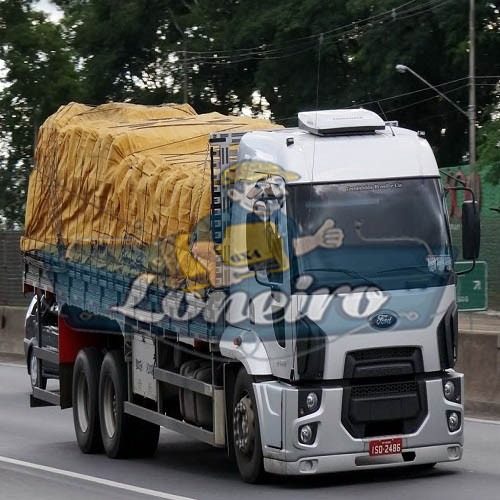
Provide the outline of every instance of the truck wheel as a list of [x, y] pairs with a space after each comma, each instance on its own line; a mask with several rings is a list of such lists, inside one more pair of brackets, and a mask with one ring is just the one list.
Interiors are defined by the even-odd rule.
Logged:
[[28, 362], [30, 379], [32, 391], [34, 387], [38, 387], [41, 389], [45, 390], [47, 385], [47, 378], [43, 377], [38, 382], [38, 359], [34, 353], [32, 348], [30, 351]]
[[260, 428], [258, 419], [257, 408], [251, 378], [247, 373], [243, 367], [236, 378], [233, 405], [233, 426], [234, 448], [236, 460], [241, 477], [245, 482], [252, 483], [256, 483], [260, 481], [264, 475], [262, 451], [260, 433]]
[[102, 450], [102, 444], [99, 421], [98, 406], [98, 389], [99, 373], [102, 360], [102, 354], [95, 348], [91, 347], [80, 350], [75, 361], [73, 372], [72, 393], [72, 401], [74, 426], [78, 445], [83, 453], [94, 453]]
[[122, 351], [115, 350], [107, 353], [102, 364], [99, 385], [99, 407], [101, 434], [105, 451], [109, 458], [122, 458], [130, 456], [150, 456], [154, 454], [157, 447], [159, 435], [159, 426], [138, 419], [124, 412], [124, 403], [127, 399], [127, 373]]

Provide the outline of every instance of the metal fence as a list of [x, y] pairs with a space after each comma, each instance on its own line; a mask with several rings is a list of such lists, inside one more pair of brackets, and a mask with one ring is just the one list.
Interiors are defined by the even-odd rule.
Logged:
[[26, 306], [29, 301], [29, 297], [24, 295], [22, 291], [22, 278], [23, 266], [19, 243], [23, 232], [21, 231], [13, 231], [5, 230], [0, 232], [0, 306]]
[[481, 244], [480, 259], [486, 261], [488, 265], [488, 308], [493, 310], [500, 311], [500, 214], [497, 216], [483, 216], [481, 222], [482, 239]]
[[[481, 208], [481, 240], [480, 261], [487, 261], [488, 271], [488, 309], [500, 311], [500, 213], [491, 209], [500, 208], [500, 184], [493, 184], [489, 181], [485, 171], [480, 171], [480, 187], [476, 189], [476, 193], [479, 197]], [[461, 221], [459, 216], [451, 215], [452, 240], [455, 247], [461, 248]], [[467, 181], [470, 177], [470, 171], [466, 165], [444, 169], [447, 173]], [[442, 179], [444, 184], [453, 185], [458, 185], [443, 174]], [[458, 194], [455, 200], [458, 209], [463, 199], [463, 194]], [[454, 212], [451, 205], [451, 196], [447, 196], [450, 214]]]

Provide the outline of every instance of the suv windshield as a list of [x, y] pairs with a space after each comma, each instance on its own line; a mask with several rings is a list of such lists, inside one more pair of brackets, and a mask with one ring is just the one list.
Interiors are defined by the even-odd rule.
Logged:
[[331, 290], [343, 285], [355, 286], [366, 285], [376, 286], [383, 290], [433, 287], [447, 285], [453, 278], [451, 250], [443, 200], [443, 191], [437, 178], [390, 180], [326, 184], [288, 184], [287, 209], [290, 221], [288, 231], [290, 237], [296, 239], [304, 235], [314, 235], [329, 219], [334, 222], [334, 227], [343, 230], [343, 240], [340, 246], [328, 245], [328, 238], [311, 251], [294, 256], [291, 263], [292, 285], [299, 276], [310, 275], [314, 280], [314, 288], [327, 287]]

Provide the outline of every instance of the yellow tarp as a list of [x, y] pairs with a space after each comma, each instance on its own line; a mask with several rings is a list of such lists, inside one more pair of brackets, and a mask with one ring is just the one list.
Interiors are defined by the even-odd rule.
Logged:
[[199, 115], [188, 105], [143, 106], [123, 103], [112, 103], [94, 107], [72, 103], [62, 107], [44, 123], [40, 130], [35, 155], [35, 168], [31, 174], [26, 207], [25, 234], [21, 242], [22, 251], [41, 250], [59, 252], [64, 248], [66, 258], [115, 270], [123, 270], [124, 266], [134, 267], [138, 248], [148, 256], [139, 258], [141, 263], [154, 261], [158, 270], [163, 269], [177, 285], [182, 281], [181, 266], [175, 263], [182, 257], [174, 245], [176, 238], [185, 238], [195, 228], [198, 221], [210, 213], [210, 165], [208, 141], [210, 133], [277, 128], [268, 121], [226, 116], [216, 113]]

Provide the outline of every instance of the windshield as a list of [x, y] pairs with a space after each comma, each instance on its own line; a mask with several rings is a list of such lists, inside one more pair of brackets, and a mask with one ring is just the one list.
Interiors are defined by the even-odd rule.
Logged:
[[[313, 251], [300, 251], [300, 246], [291, 241], [295, 248], [299, 248], [291, 261], [291, 272], [292, 284], [296, 283], [298, 278], [307, 275], [314, 279], [314, 288], [327, 287], [331, 290], [347, 284], [351, 286], [372, 285], [384, 290], [434, 287], [448, 284], [453, 278], [451, 252], [443, 200], [443, 192], [438, 179], [434, 178], [389, 180], [349, 183], [288, 185], [287, 209], [289, 218], [288, 233], [292, 240], [300, 240], [306, 235], [315, 235], [316, 241]], [[335, 236], [332, 227], [344, 234], [341, 243], [329, 244], [328, 235]]]

